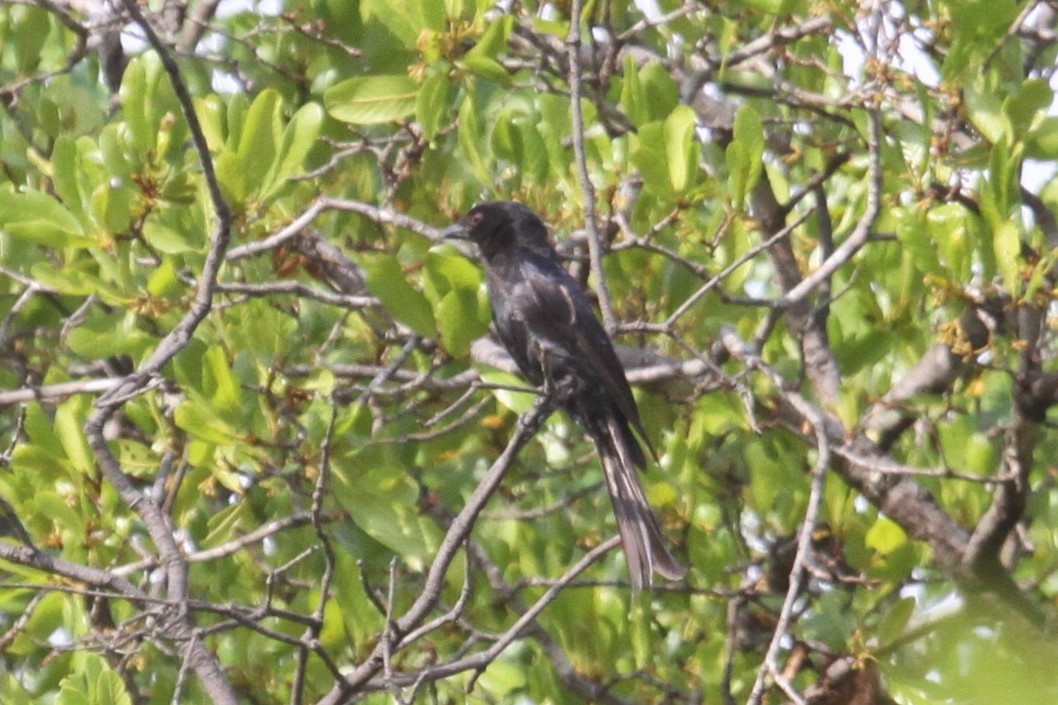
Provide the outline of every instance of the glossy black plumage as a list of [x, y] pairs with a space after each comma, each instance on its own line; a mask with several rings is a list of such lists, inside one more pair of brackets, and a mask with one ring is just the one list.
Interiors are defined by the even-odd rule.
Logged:
[[497, 333], [523, 375], [534, 385], [542, 386], [592, 437], [602, 461], [633, 586], [636, 590], [651, 584], [653, 571], [673, 580], [684, 576], [684, 568], [672, 557], [638, 479], [637, 470], [646, 467], [646, 457], [632, 430], [646, 440], [635, 401], [609, 336], [599, 322], [581, 288], [563, 268], [549, 242], [546, 227], [533, 211], [516, 202], [493, 202], [476, 206], [444, 235], [472, 240], [478, 247], [486, 267], [488, 289]]

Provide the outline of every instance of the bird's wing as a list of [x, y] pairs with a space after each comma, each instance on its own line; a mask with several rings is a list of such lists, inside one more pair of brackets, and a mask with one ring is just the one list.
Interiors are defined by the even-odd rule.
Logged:
[[493, 315], [493, 322], [498, 335], [524, 377], [535, 386], [543, 383], [543, 370], [529, 357], [533, 336], [529, 319], [538, 316], [534, 310], [540, 303], [529, 282], [522, 277], [515, 268], [493, 267], [488, 270], [490, 299]]
[[523, 279], [528, 290], [525, 295], [534, 297], [533, 302], [522, 309], [526, 316], [537, 316], [547, 320], [527, 321], [531, 330], [553, 330], [555, 334], [553, 344], [567, 348], [572, 340], [576, 348], [567, 351], [570, 355], [583, 361], [583, 365], [601, 382], [608, 398], [637, 431], [653, 454], [653, 449], [642, 426], [634, 398], [610, 338], [596, 317], [590, 303], [578, 284], [562, 267], [553, 261], [537, 257], [525, 257]]

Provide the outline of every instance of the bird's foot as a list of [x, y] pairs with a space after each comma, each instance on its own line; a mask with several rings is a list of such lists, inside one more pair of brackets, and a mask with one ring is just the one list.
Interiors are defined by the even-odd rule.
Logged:
[[532, 409], [530, 411], [519, 416], [517, 423], [520, 430], [530, 435], [534, 435], [541, 425], [551, 414], [557, 407], [557, 402], [553, 396], [545, 393], [535, 398]]

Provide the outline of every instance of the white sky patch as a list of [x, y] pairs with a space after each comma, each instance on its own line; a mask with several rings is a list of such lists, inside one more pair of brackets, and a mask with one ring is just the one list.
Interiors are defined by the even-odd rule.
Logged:
[[73, 640], [71, 634], [65, 627], [60, 627], [53, 632], [48, 638], [48, 643], [54, 647], [67, 647], [73, 644]]
[[283, 10], [283, 5], [282, 0], [260, 0], [256, 2], [252, 0], [223, 0], [218, 7], [216, 15], [219, 18], [225, 18], [246, 11], [252, 11], [256, 14], [264, 16], [278, 16]]
[[123, 51], [129, 56], [141, 53], [148, 48], [148, 44], [142, 30], [134, 24], [130, 24], [124, 27], [120, 36]]
[[[1043, 187], [1058, 174], [1058, 163], [1051, 161], [1042, 161], [1034, 159], [1024, 159], [1021, 183], [1025, 189], [1034, 194], [1039, 194]], [[1054, 116], [1056, 107], [1053, 103], [1048, 113]]]
[[[921, 49], [920, 44], [928, 40], [929, 31], [918, 26], [910, 33], [903, 31], [899, 33], [899, 48], [894, 59], [895, 67], [910, 74], [928, 87], [935, 88], [940, 85], [941, 79], [939, 70], [932, 58]], [[843, 73], [851, 79], [854, 85], [862, 85], [865, 56], [864, 47], [848, 32], [839, 29], [835, 34], [837, 38], [837, 48], [843, 59]], [[882, 33], [887, 36], [895, 35], [898, 30], [893, 24], [891, 18], [887, 17], [883, 23]], [[867, 31], [861, 22], [860, 31]], [[898, 13], [900, 8], [894, 8]]]
[[643, 12], [647, 19], [652, 21], [656, 20], [662, 16], [661, 10], [658, 4], [657, 0], [635, 0], [635, 5]]
[[211, 86], [216, 93], [226, 95], [231, 95], [241, 91], [242, 87], [239, 81], [230, 73], [225, 71], [215, 70], [211, 77]]

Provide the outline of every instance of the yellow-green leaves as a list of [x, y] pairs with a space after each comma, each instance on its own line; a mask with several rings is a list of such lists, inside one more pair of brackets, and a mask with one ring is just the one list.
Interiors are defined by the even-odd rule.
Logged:
[[640, 128], [631, 158], [651, 190], [655, 190], [675, 198], [684, 197], [698, 182], [698, 162], [701, 151], [701, 145], [696, 133], [696, 118], [692, 109], [682, 105], [677, 107], [662, 121], [648, 123]]
[[0, 228], [27, 242], [55, 247], [85, 247], [94, 243], [84, 235], [80, 222], [63, 205], [47, 194], [37, 191], [29, 191], [19, 194], [0, 190]]
[[677, 194], [684, 193], [697, 170], [698, 157], [700, 153], [700, 145], [695, 134], [696, 126], [696, 116], [690, 107], [682, 105], [674, 109], [664, 122], [665, 147], [670, 183]]
[[411, 115], [415, 112], [419, 86], [414, 80], [405, 75], [377, 75], [352, 78], [337, 84], [326, 91], [324, 100], [327, 111], [336, 119], [353, 124], [368, 125], [398, 121]]
[[101, 656], [87, 652], [77, 654], [78, 665], [61, 681], [61, 688], [55, 703], [59, 705], [131, 705], [132, 701], [119, 674], [111, 668]]
[[334, 463], [334, 481], [329, 489], [339, 504], [363, 532], [403, 559], [412, 569], [421, 570], [438, 541], [436, 525], [418, 508], [419, 491], [408, 475], [396, 468], [378, 464], [387, 462], [386, 458], [371, 457], [369, 462], [359, 453], [352, 453], [349, 457]]
[[182, 153], [188, 133], [185, 120], [177, 117], [180, 113], [177, 100], [159, 59], [154, 53], [146, 53], [130, 62], [124, 74], [120, 95], [123, 109], [122, 114], [128, 132], [121, 136], [127, 147], [127, 157], [142, 168], [151, 163], [175, 156], [177, 152]]
[[365, 269], [367, 286], [373, 294], [379, 298], [386, 309], [394, 318], [407, 326], [420, 335], [430, 337], [436, 333], [436, 324], [430, 304], [420, 291], [408, 283], [397, 259], [392, 255], [377, 253], [364, 257], [361, 263]]
[[729, 171], [729, 183], [733, 204], [738, 208], [742, 207], [746, 197], [758, 181], [761, 172], [764, 147], [764, 135], [761, 117], [748, 105], [742, 107], [736, 116], [733, 139], [726, 152], [726, 158]]
[[417, 92], [415, 104], [415, 116], [427, 140], [432, 140], [443, 122], [448, 106], [448, 102], [451, 83], [447, 75], [440, 73], [436, 73], [426, 79]]
[[866, 532], [865, 541], [867, 546], [882, 554], [889, 554], [905, 544], [908, 539], [907, 535], [899, 525], [892, 521], [883, 517], [876, 520], [870, 529]]
[[651, 62], [637, 68], [633, 59], [629, 55], [624, 62], [624, 71], [620, 99], [620, 104], [629, 119], [637, 126], [642, 126], [650, 122], [665, 119], [679, 104], [678, 88], [669, 73], [659, 63]]
[[481, 285], [481, 275], [476, 266], [461, 255], [437, 249], [429, 251], [425, 261], [425, 293], [433, 304], [438, 331], [445, 349], [454, 356], [461, 357], [468, 353], [472, 342], [486, 332], [489, 319], [486, 303]]
[[[288, 123], [284, 124], [282, 99], [276, 91], [264, 90], [248, 107], [240, 97], [232, 98], [228, 113], [228, 137], [223, 152], [216, 158], [216, 171], [227, 196], [237, 207], [252, 201], [261, 201], [273, 197], [300, 168], [309, 150], [313, 147], [323, 119], [323, 111], [318, 105], [310, 103], [297, 110]], [[219, 113], [210, 110], [214, 123], [219, 119]], [[218, 132], [215, 124], [211, 132]]]
[[993, 248], [997, 268], [1003, 279], [1004, 284], [1011, 293], [1015, 294], [1021, 290], [1020, 274], [1021, 230], [1014, 222], [1005, 221], [997, 226], [993, 232]]

